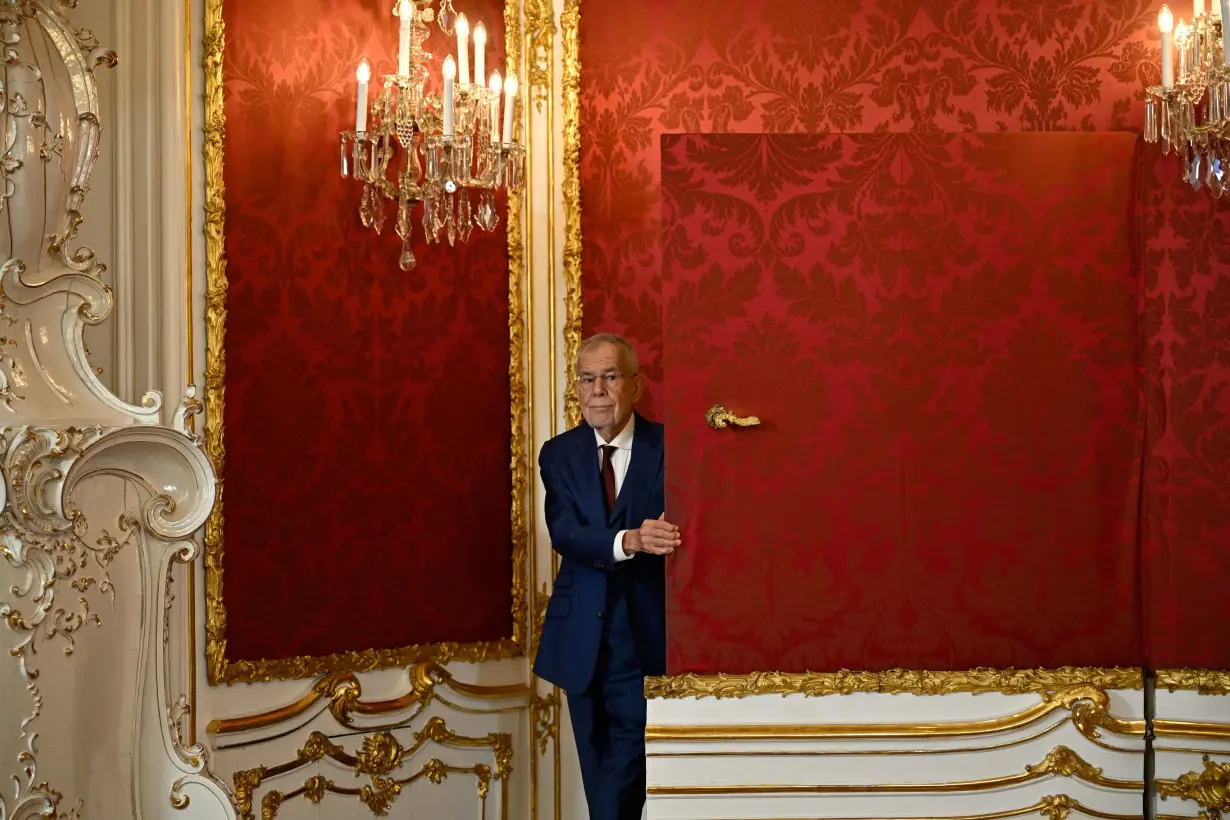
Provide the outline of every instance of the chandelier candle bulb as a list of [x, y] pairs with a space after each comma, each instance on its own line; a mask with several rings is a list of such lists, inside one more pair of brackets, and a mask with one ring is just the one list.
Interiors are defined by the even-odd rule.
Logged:
[[1175, 45], [1178, 53], [1178, 78], [1180, 83], [1185, 81], [1189, 72], [1189, 29], [1181, 18], [1175, 29], [1174, 34]]
[[368, 85], [371, 74], [370, 66], [367, 60], [363, 59], [358, 66], [356, 73], [357, 86], [356, 123], [355, 130], [357, 134], [363, 134], [366, 130], [367, 119]]
[[401, 0], [398, 7], [399, 23], [398, 76], [404, 76], [409, 74], [410, 56], [411, 28], [413, 20], [413, 3], [409, 0]]
[[508, 144], [513, 142], [513, 116], [515, 108], [515, 99], [518, 88], [516, 76], [510, 76], [504, 81], [505, 103], [503, 122], [503, 143]]
[[1204, 0], [1194, 0], [1193, 5], [1193, 17], [1198, 17], [1205, 14]]
[[492, 95], [489, 105], [490, 137], [491, 143], [500, 143], [499, 99], [503, 86], [499, 71], [491, 73], [489, 85]]
[[[1222, 32], [1224, 59], [1226, 65], [1230, 67], [1230, 24], [1223, 23], [1223, 28]], [[1220, 0], [1220, 17], [1223, 21], [1230, 20], [1230, 0]]]
[[474, 67], [473, 76], [475, 85], [481, 85], [482, 77], [486, 75], [485, 68], [485, 50], [487, 39], [487, 32], [483, 23], [479, 22], [476, 26], [473, 32], [474, 48]]
[[1163, 5], [1159, 14], [1158, 22], [1161, 33], [1161, 67], [1162, 85], [1166, 88], [1174, 88], [1174, 82], [1173, 48], [1174, 42], [1172, 13], [1167, 5]]
[[443, 66], [444, 93], [443, 98], [443, 137], [454, 137], [454, 91], [456, 68], [453, 58], [450, 54], [445, 60]]
[[458, 63], [458, 84], [463, 87], [469, 85], [469, 25], [467, 16], [463, 13], [458, 16], [456, 24]]

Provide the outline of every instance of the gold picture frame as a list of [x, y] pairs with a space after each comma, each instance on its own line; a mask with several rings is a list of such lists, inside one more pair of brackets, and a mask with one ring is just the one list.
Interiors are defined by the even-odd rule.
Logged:
[[[509, 282], [509, 350], [511, 446], [512, 634], [506, 639], [469, 643], [453, 642], [350, 651], [323, 656], [301, 656], [240, 662], [226, 657], [227, 614], [224, 599], [224, 483], [219, 481], [216, 504], [205, 528], [205, 614], [207, 680], [211, 685], [309, 678], [331, 672], [357, 672], [410, 665], [423, 661], [442, 663], [453, 661], [479, 662], [521, 656], [525, 653], [527, 626], [527, 515], [526, 504], [528, 477], [526, 417], [528, 410], [526, 371], [531, 354], [524, 336], [525, 307], [523, 297], [524, 264], [520, 196], [508, 197]], [[225, 415], [227, 280], [224, 237], [226, 210], [223, 170], [226, 120], [223, 102], [223, 63], [225, 56], [225, 25], [222, 0], [204, 0], [204, 133], [206, 292], [205, 446], [221, 479], [226, 468]], [[519, 68], [520, 10], [518, 0], [506, 0], [504, 14], [507, 35], [506, 73], [516, 77]]]

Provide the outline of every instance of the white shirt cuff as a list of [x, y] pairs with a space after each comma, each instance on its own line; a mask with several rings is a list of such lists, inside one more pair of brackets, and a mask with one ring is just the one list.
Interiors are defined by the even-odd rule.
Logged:
[[623, 543], [626, 530], [620, 530], [617, 534], [614, 540], [614, 560], [616, 563], [630, 559], [634, 556], [625, 553], [623, 549]]

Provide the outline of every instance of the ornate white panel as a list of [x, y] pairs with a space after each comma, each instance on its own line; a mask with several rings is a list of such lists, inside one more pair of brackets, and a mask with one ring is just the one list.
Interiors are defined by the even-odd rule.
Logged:
[[1144, 799], [1144, 690], [1108, 690], [1096, 685], [1071, 684], [1044, 691], [1007, 695], [994, 692], [915, 695], [862, 692], [816, 696], [766, 694], [726, 699], [652, 699], [649, 706], [648, 817], [658, 820], [717, 818], [977, 817], [1016, 812], [1055, 817], [1080, 814], [1084, 808], [1108, 816], [1140, 816]]
[[74, 244], [97, 150], [101, 118], [94, 67], [114, 65], [115, 57], [65, 16], [74, 3], [9, 0], [0, 5], [0, 43], [5, 63], [0, 110], [0, 250], [0, 322], [4, 327], [0, 372], [0, 612], [9, 650], [0, 667], [4, 687], [0, 720], [0, 770], [14, 789], [0, 795], [0, 819], [40, 816], [94, 817], [233, 816], [229, 793], [209, 774], [205, 751], [185, 744], [180, 731], [182, 707], [169, 675], [173, 563], [191, 562], [199, 553], [195, 535], [214, 505], [215, 479], [211, 464], [186, 424], [201, 408], [190, 387], [167, 427], [159, 424], [162, 395], [150, 390], [136, 406], [116, 398], [99, 380], [82, 343], [84, 328], [107, 320], [113, 297], [102, 276], [105, 269], [89, 249]]

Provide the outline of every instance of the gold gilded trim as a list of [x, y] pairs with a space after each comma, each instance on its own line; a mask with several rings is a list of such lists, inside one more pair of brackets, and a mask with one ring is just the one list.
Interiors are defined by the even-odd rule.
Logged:
[[[289, 792], [271, 791], [265, 794], [261, 802], [263, 820], [274, 820], [282, 803], [302, 795], [318, 805], [326, 793], [356, 796], [375, 815], [386, 815], [390, 806], [406, 786], [424, 778], [438, 785], [451, 773], [475, 774], [477, 781], [477, 790], [482, 806], [481, 816], [486, 816], [486, 802], [492, 778], [502, 782], [501, 792], [506, 795], [513, 752], [511, 734], [493, 733], [481, 738], [463, 737], [448, 729], [441, 717], [431, 719], [415, 736], [411, 747], [403, 747], [391, 734], [384, 732], [364, 737], [362, 749], [353, 756], [320, 732], [313, 732], [294, 760], [268, 768], [263, 766], [236, 772], [233, 777], [237, 810], [244, 820], [255, 820], [253, 806], [255, 789], [274, 778], [328, 758], [352, 769], [355, 778], [366, 775], [371, 783], [360, 788], [339, 787], [319, 773], [308, 778], [301, 787]], [[451, 766], [438, 759], [430, 760], [414, 773], [401, 779], [391, 776], [402, 764], [430, 743], [461, 749], [492, 748], [495, 768], [482, 764], [466, 767]], [[502, 818], [507, 816], [507, 799], [503, 798]]]
[[438, 699], [434, 691], [440, 685], [469, 698], [483, 700], [526, 699], [530, 693], [529, 684], [487, 685], [471, 684], [458, 681], [444, 668], [434, 663], [418, 663], [408, 671], [410, 690], [401, 697], [372, 701], [362, 701], [362, 687], [358, 677], [348, 672], [330, 673], [317, 680], [305, 695], [292, 703], [257, 714], [233, 718], [215, 719], [209, 723], [207, 731], [213, 735], [224, 735], [267, 728], [303, 715], [319, 704], [327, 704], [330, 712], [339, 723], [349, 726], [353, 715], [375, 716], [403, 711], [418, 703]]
[[1206, 810], [1210, 819], [1215, 820], [1221, 817], [1223, 812], [1230, 812], [1230, 764], [1218, 764], [1206, 756], [1202, 759], [1205, 767], [1202, 771], [1185, 773], [1176, 779], [1155, 779], [1155, 785], [1159, 796], [1164, 800], [1170, 797], [1193, 801]]
[[[525, 500], [528, 487], [525, 372], [527, 355], [523, 330], [521, 204], [516, 196], [508, 198], [510, 379], [512, 564], [511, 638], [471, 643], [444, 643], [345, 652], [324, 656], [305, 656], [237, 662], [226, 657], [227, 614], [224, 602], [225, 440], [226, 321], [225, 194], [224, 177], [225, 113], [223, 101], [223, 63], [225, 51], [225, 22], [222, 14], [223, 0], [204, 0], [204, 118], [206, 289], [206, 356], [205, 395], [207, 412], [205, 446], [219, 477], [215, 507], [205, 527], [206, 648], [207, 674], [211, 684], [306, 678], [337, 671], [357, 672], [408, 665], [422, 661], [442, 663], [453, 661], [479, 662], [523, 655], [528, 624], [526, 564], [528, 518]], [[518, 37], [507, 37], [507, 70], [515, 75], [519, 56]], [[519, 20], [518, 0], [506, 0], [505, 19]]]
[[[565, 0], [560, 20], [563, 51], [562, 93], [564, 131], [562, 191], [565, 215], [565, 240], [563, 256], [565, 291], [564, 351], [567, 371], [566, 385], [570, 385], [575, 377], [575, 361], [582, 335], [582, 241], [581, 218], [579, 105], [581, 73], [579, 45], [580, 0]], [[570, 428], [580, 423], [580, 408], [575, 394], [566, 388], [564, 397], [566, 426]]]
[[[194, 207], [193, 164], [195, 160], [192, 148], [193, 133], [192, 126], [193, 97], [192, 90], [192, 0], [184, 0], [182, 9], [184, 16], [184, 89], [185, 117], [184, 121], [185, 173], [184, 253], [185, 267], [185, 331], [187, 384], [195, 384], [194, 287], [193, 211]], [[188, 674], [187, 685], [187, 734], [189, 747], [196, 744], [197, 728], [197, 618], [196, 563], [191, 561], [185, 568], [186, 583], [187, 657]], [[190, 416], [187, 420], [188, 431], [196, 433], [196, 416]]]
[[877, 738], [954, 738], [1000, 733], [1026, 727], [1059, 710], [1071, 710], [1073, 722], [1085, 737], [1098, 737], [1098, 728], [1105, 728], [1115, 733], [1143, 737], [1145, 733], [1144, 721], [1118, 719], [1108, 715], [1109, 697], [1104, 689], [1090, 685], [1076, 685], [1045, 693], [1041, 702], [1011, 715], [979, 720], [908, 724], [866, 724], [850, 723], [807, 725], [700, 725], [678, 726], [650, 725], [646, 728], [646, 742], [707, 742], [793, 740], [843, 740]]
[[[881, 820], [996, 820], [1041, 814], [1050, 820], [1065, 820], [1074, 813], [1103, 820], [1143, 820], [1143, 815], [1123, 815], [1104, 812], [1086, 807], [1067, 795], [1051, 795], [1042, 798], [1038, 803], [1022, 808], [988, 813], [940, 817], [928, 817], [918, 816], [885, 818]], [[1156, 820], [1210, 820], [1203, 815], [1193, 816], [1158, 815]], [[821, 820], [867, 820], [867, 818], [849, 818], [827, 817]], [[767, 818], [764, 820], [798, 820], [798, 818]]]
[[1139, 669], [1065, 667], [1053, 670], [977, 669], [964, 672], [893, 670], [884, 672], [782, 673], [774, 672], [743, 675], [687, 675], [646, 678], [645, 695], [649, 699], [716, 698], [742, 698], [751, 696], [800, 694], [810, 697], [859, 692], [872, 693], [935, 695], [959, 693], [985, 693], [1018, 694], [1043, 693], [1070, 686], [1088, 685], [1103, 689], [1139, 689], [1143, 687], [1143, 675]]
[[[1158, 737], [1198, 739], [1210, 739], [1230, 741], [1230, 724], [1183, 721], [1159, 718], [1155, 718], [1153, 722], [1154, 734]], [[1223, 754], [1230, 755], [1230, 749]]]
[[650, 786], [646, 792], [653, 796], [717, 796], [762, 794], [785, 795], [801, 795], [863, 793], [939, 793], [981, 791], [1012, 787], [1049, 777], [1075, 778], [1091, 785], [1107, 789], [1144, 792], [1144, 782], [1107, 778], [1099, 768], [1085, 761], [1067, 746], [1056, 746], [1039, 764], [1025, 766], [1024, 772], [984, 779], [938, 783], [891, 784], [793, 784]]
[[1179, 690], [1193, 690], [1203, 695], [1230, 695], [1230, 671], [1201, 669], [1179, 669], [1177, 670], [1160, 670], [1156, 672], [1155, 684], [1157, 689], [1165, 689], [1171, 692]]

